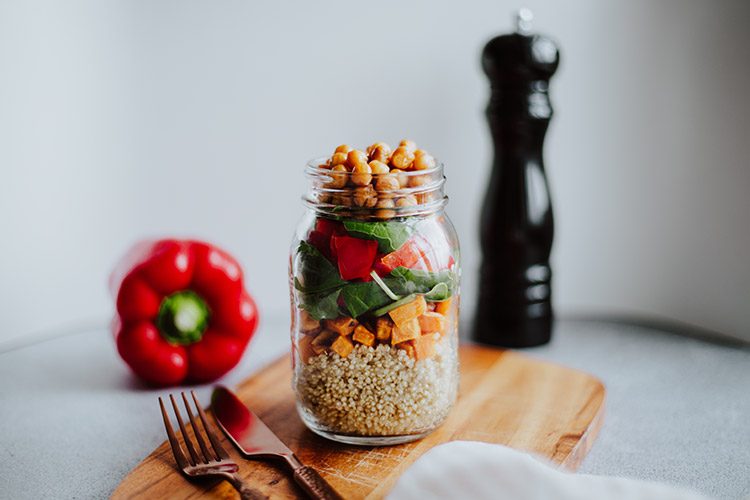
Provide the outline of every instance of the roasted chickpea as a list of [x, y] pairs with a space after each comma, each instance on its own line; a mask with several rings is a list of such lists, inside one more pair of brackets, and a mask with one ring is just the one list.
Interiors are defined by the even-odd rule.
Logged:
[[395, 216], [395, 211], [392, 209], [396, 207], [395, 206], [394, 200], [389, 198], [379, 198], [375, 206], [379, 209], [375, 211], [375, 216], [382, 219], [386, 219], [391, 218]]
[[377, 160], [372, 160], [369, 164], [372, 174], [378, 175], [387, 174], [390, 172], [390, 169], [387, 164], [386, 164], [381, 161]]
[[392, 150], [390, 146], [383, 142], [379, 142], [372, 145], [367, 148], [367, 153], [370, 160], [375, 160], [387, 163], [391, 154]]
[[373, 194], [375, 195], [368, 197], [365, 201], [364, 209], [365, 208], [366, 208], [370, 209], [375, 208], [376, 204], [377, 204], [378, 198], [377, 194]]
[[403, 139], [400, 143], [399, 146], [413, 153], [416, 151], [417, 147], [414, 141], [412, 141], [407, 139]]
[[373, 154], [369, 156], [370, 160], [375, 160], [380, 161], [387, 164], [389, 163], [391, 154], [391, 150], [378, 149], [373, 152]]
[[348, 195], [334, 195], [331, 202], [335, 205], [343, 206], [347, 207], [351, 207], [353, 203], [352, 196]]
[[387, 175], [379, 176], [376, 181], [375, 187], [378, 192], [383, 192], [399, 190], [400, 186], [398, 179], [394, 175]]
[[390, 148], [387, 143], [380, 141], [372, 144], [366, 148], [366, 152], [368, 156], [373, 153], [376, 149], [383, 147], [387, 147], [389, 150]]
[[395, 208], [395, 203], [393, 199], [391, 198], [386, 198], [380, 197], [377, 201], [375, 206], [378, 208]]
[[411, 167], [414, 170], [426, 170], [435, 167], [436, 163], [435, 158], [427, 153], [425, 153], [415, 157]]
[[372, 171], [370, 166], [366, 163], [359, 163], [353, 166], [351, 177], [351, 180], [354, 185], [359, 186], [364, 186], [369, 185], [372, 179]]
[[363, 164], [367, 165], [368, 161], [367, 155], [363, 152], [359, 150], [351, 150], [347, 155], [346, 163], [349, 168], [353, 168], [357, 165]]
[[367, 186], [355, 188], [352, 197], [355, 206], [371, 208], [374, 207], [378, 200], [376, 191], [372, 186], [368, 184]]
[[337, 152], [332, 155], [330, 162], [331, 167], [338, 165], [342, 165], [346, 163], [347, 158], [347, 154], [342, 152]]
[[391, 174], [395, 176], [398, 180], [400, 188], [404, 188], [407, 187], [408, 183], [409, 177], [403, 170], [397, 169], [395, 169], [395, 168], [391, 170]]
[[430, 179], [430, 175], [410, 175], [408, 182], [408, 187], [420, 187], [428, 183]]
[[342, 163], [333, 167], [330, 172], [331, 182], [329, 182], [327, 187], [332, 188], [341, 189], [346, 185], [348, 178], [348, 173], [347, 169]]
[[405, 207], [413, 207], [417, 205], [417, 198], [413, 195], [408, 195], [397, 199], [395, 203], [396, 207], [402, 208]]
[[412, 152], [401, 146], [399, 146], [393, 153], [390, 160], [390, 165], [395, 168], [403, 170], [408, 170], [411, 166], [414, 160], [414, 155]]
[[334, 153], [341, 153], [348, 154], [353, 148], [348, 145], [344, 144], [341, 144], [343, 145], [339, 145], [335, 150]]

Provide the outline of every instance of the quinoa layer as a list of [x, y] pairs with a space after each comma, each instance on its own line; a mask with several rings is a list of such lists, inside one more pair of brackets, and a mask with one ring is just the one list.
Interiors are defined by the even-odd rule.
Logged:
[[449, 340], [437, 345], [434, 358], [417, 361], [411, 358], [403, 350], [380, 344], [375, 348], [359, 345], [346, 358], [334, 353], [317, 355], [299, 368], [296, 380], [296, 389], [304, 412], [313, 419], [316, 426], [330, 432], [366, 436], [384, 436], [421, 433], [434, 428], [445, 419], [456, 397], [458, 377], [457, 372], [457, 357], [455, 348]]

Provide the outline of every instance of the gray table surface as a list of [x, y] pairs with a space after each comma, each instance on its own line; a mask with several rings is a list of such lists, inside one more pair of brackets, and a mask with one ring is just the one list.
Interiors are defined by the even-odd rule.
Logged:
[[[595, 320], [564, 320], [557, 323], [552, 343], [523, 351], [529, 355], [574, 367], [598, 376], [607, 386], [607, 411], [602, 431], [579, 472], [640, 478], [690, 487], [719, 498], [740, 498], [750, 495], [750, 350], [746, 348], [709, 342], [646, 327]], [[118, 358], [109, 332], [100, 327], [0, 353], [0, 450], [0, 498], [103, 498], [110, 494], [125, 475], [165, 437], [155, 397], [170, 391], [149, 389], [136, 382]], [[240, 366], [222, 381], [233, 385], [289, 349], [285, 318], [263, 323]], [[207, 403], [210, 386], [197, 388], [202, 402]]]

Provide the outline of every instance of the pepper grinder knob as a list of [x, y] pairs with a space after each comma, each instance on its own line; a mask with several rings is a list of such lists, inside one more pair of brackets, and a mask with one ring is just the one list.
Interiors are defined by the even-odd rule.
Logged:
[[530, 9], [526, 8], [520, 8], [516, 13], [515, 18], [516, 32], [520, 34], [527, 34], [531, 32], [531, 30], [533, 19], [533, 13]]

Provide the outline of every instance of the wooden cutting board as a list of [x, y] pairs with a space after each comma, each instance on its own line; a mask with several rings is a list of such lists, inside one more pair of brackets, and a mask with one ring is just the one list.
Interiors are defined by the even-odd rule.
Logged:
[[[315, 467], [346, 499], [381, 498], [391, 489], [402, 472], [421, 455], [434, 446], [451, 440], [473, 440], [502, 444], [541, 455], [570, 470], [575, 470], [589, 451], [602, 423], [605, 393], [603, 384], [591, 375], [508, 351], [463, 344], [460, 349], [461, 381], [458, 401], [444, 425], [420, 441], [391, 447], [357, 447], [330, 442], [307, 430], [297, 415], [291, 385], [291, 369], [289, 359], [285, 356], [236, 387], [237, 394], [298, 456], [303, 463]], [[169, 445], [165, 441], [131, 472], [113, 493], [113, 498], [240, 498], [227, 482], [189, 482], [178, 473]], [[252, 485], [272, 498], [302, 498], [301, 493], [282, 468], [270, 463], [242, 459], [225, 439], [224, 446], [240, 465], [240, 472]]]

